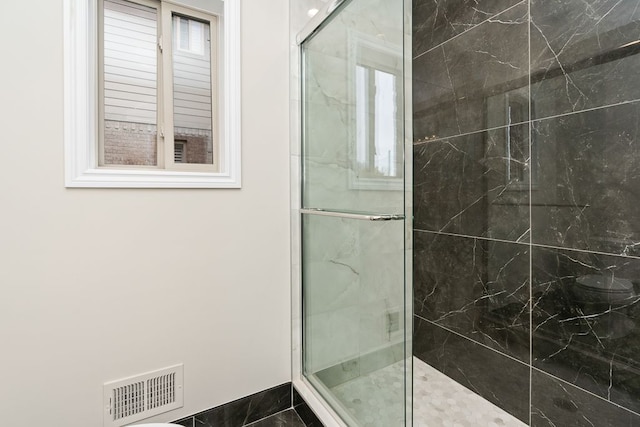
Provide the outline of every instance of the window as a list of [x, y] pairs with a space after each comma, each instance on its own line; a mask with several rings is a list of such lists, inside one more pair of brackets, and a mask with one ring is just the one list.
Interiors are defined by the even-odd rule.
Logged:
[[211, 10], [204, 11], [187, 5], [194, 0], [170, 1], [148, 0], [65, 0], [65, 117], [66, 185], [70, 187], [240, 187], [239, 140], [239, 58], [239, 0], [210, 0]]
[[349, 138], [352, 142], [351, 153], [351, 161], [353, 173], [350, 177], [350, 188], [362, 190], [401, 190], [403, 186], [403, 151], [404, 147], [403, 132], [402, 76], [403, 72], [402, 47], [393, 45], [352, 30], [349, 35], [350, 104], [352, 105], [351, 122], [356, 124]]
[[358, 175], [365, 178], [390, 177], [399, 177], [402, 171], [398, 164], [402, 159], [402, 144], [397, 127], [400, 123], [397, 117], [399, 108], [399, 80], [394, 74], [370, 67], [357, 64], [355, 77], [356, 87], [356, 159]]
[[209, 42], [207, 25], [199, 21], [180, 16], [174, 16], [174, 34], [177, 40], [175, 47], [181, 51], [203, 56], [205, 52], [205, 44]]
[[[100, 0], [102, 30], [99, 47], [101, 57], [99, 73], [101, 91], [100, 95], [100, 166], [149, 166], [170, 169], [191, 170], [184, 164], [199, 165], [200, 170], [217, 171], [219, 164], [218, 135], [219, 131], [217, 93], [217, 16], [198, 12], [166, 3], [140, 0]], [[175, 142], [177, 138], [189, 140], [190, 155], [178, 166], [171, 154], [175, 152]], [[170, 22], [163, 31], [161, 22]]]

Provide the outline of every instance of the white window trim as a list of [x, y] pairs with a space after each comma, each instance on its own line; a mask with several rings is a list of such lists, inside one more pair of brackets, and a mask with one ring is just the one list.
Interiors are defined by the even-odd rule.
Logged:
[[65, 187], [116, 188], [241, 188], [241, 166], [240, 49], [240, 0], [224, 0], [224, 81], [223, 88], [224, 120], [224, 135], [220, 143], [226, 155], [221, 166], [222, 172], [191, 172], [155, 169], [133, 169], [97, 168], [98, 133], [97, 110], [98, 91], [97, 68], [98, 64], [97, 31], [97, 0], [64, 0], [64, 133], [65, 155]]

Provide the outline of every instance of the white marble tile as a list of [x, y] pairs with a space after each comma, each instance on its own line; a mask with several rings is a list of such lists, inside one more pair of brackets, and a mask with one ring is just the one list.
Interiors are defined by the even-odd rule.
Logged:
[[359, 355], [359, 316], [358, 307], [351, 306], [345, 308], [304, 316], [304, 328], [306, 332], [305, 349], [305, 367], [312, 372], [317, 372], [324, 369], [355, 358]]
[[393, 312], [398, 312], [398, 321], [401, 321], [401, 316], [403, 312], [402, 307], [398, 306], [393, 300], [398, 298], [394, 296], [394, 298], [383, 299], [364, 304], [360, 306], [360, 325], [359, 348], [361, 355], [374, 353], [378, 350], [382, 350], [391, 346], [402, 342], [404, 337], [403, 324], [399, 323], [398, 331], [388, 332], [387, 314]]
[[[356, 356], [368, 353], [402, 340], [402, 322], [398, 331], [388, 334], [386, 324], [389, 313], [397, 312], [400, 317], [404, 311], [404, 269], [403, 222], [374, 222], [312, 216], [306, 216], [305, 223], [304, 275], [305, 279], [305, 319], [312, 321], [318, 313], [328, 315], [346, 309], [355, 310], [359, 317], [355, 320], [358, 335], [353, 337], [358, 346]], [[320, 365], [326, 367], [344, 361], [345, 352], [322, 341], [327, 336], [313, 336], [309, 339], [317, 345], [327, 345], [327, 351]], [[316, 328], [306, 332], [317, 333]], [[336, 353], [332, 358], [330, 352]]]
[[332, 390], [340, 402], [345, 408], [357, 421], [359, 426], [366, 427], [405, 427], [404, 416], [404, 361], [400, 361], [366, 375], [336, 386]]
[[[523, 427], [524, 423], [418, 359], [413, 357], [413, 426], [418, 427]], [[402, 411], [404, 403], [403, 394], [404, 362], [400, 361], [377, 371], [336, 386], [332, 390], [341, 402], [363, 427], [397, 427], [404, 426]]]
[[471, 427], [483, 426], [492, 427], [522, 427], [526, 424], [481, 397], [417, 358], [414, 358], [414, 384], [413, 403], [414, 427], [443, 427], [448, 426]]
[[360, 256], [358, 222], [335, 218], [331, 218], [312, 216], [307, 216], [304, 225], [305, 229], [304, 233], [305, 243], [304, 255], [305, 295], [305, 312], [312, 315], [318, 313], [327, 312], [348, 307], [358, 307], [360, 297], [360, 274], [362, 263]]

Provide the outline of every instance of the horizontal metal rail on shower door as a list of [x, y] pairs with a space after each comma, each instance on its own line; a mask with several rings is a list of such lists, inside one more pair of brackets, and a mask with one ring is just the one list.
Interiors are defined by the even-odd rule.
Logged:
[[401, 214], [360, 214], [336, 211], [314, 208], [303, 208], [299, 211], [304, 214], [336, 217], [350, 219], [374, 221], [385, 221], [404, 220], [405, 216]]

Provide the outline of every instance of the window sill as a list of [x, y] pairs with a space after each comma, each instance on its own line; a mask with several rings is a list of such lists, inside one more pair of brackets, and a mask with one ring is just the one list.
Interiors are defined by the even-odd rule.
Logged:
[[225, 174], [215, 173], [154, 170], [114, 169], [89, 169], [73, 177], [67, 177], [66, 187], [73, 188], [241, 188], [240, 181]]

